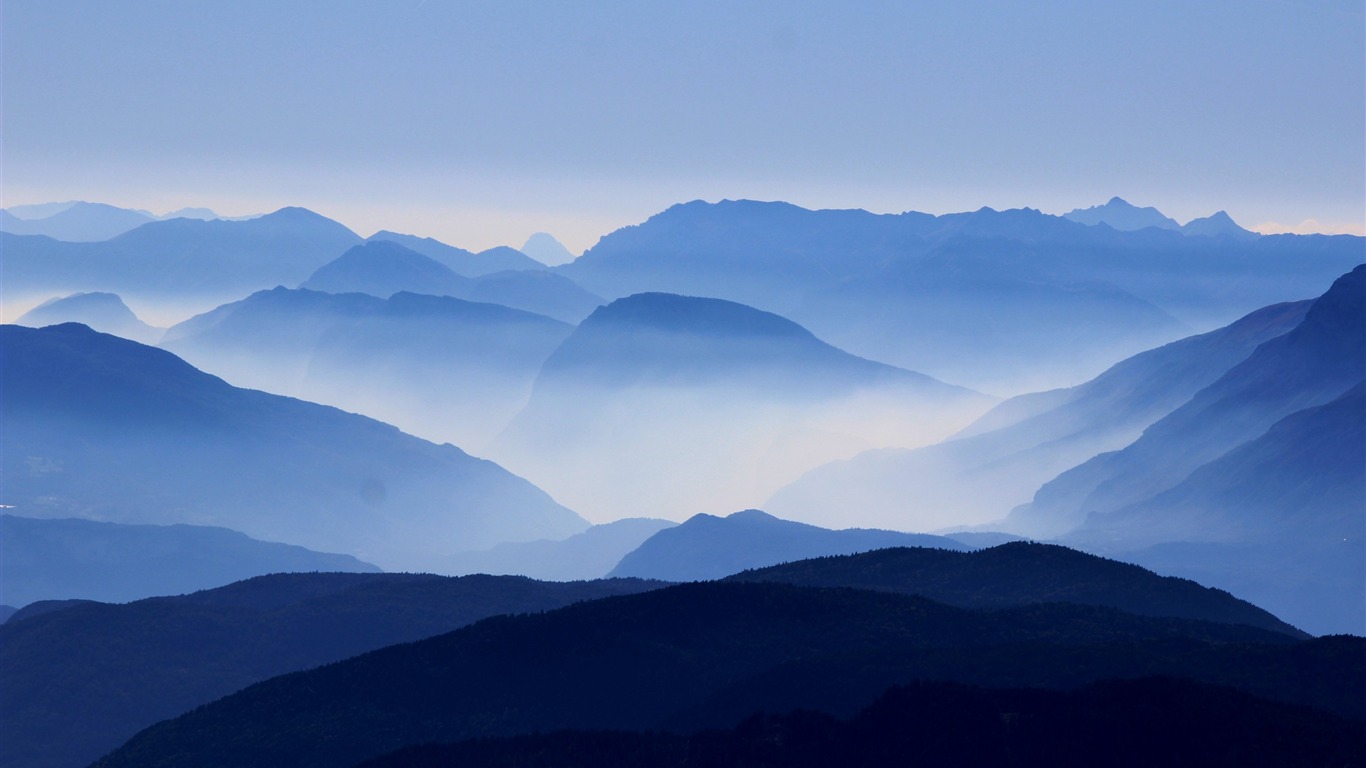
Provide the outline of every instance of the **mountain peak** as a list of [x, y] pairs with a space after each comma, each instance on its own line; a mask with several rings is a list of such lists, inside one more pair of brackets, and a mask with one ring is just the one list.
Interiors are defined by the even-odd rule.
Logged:
[[575, 256], [551, 234], [544, 232], [538, 232], [531, 235], [520, 249], [520, 252], [548, 266], [553, 266], [570, 262], [574, 260]]
[[1218, 236], [1223, 235], [1243, 239], [1255, 239], [1259, 234], [1245, 229], [1238, 225], [1226, 211], [1221, 210], [1209, 216], [1191, 220], [1181, 228], [1182, 234], [1191, 235]]
[[1116, 230], [1125, 231], [1134, 231], [1152, 227], [1171, 230], [1179, 230], [1180, 226], [1176, 221], [1166, 216], [1153, 207], [1137, 207], [1120, 197], [1115, 196], [1103, 205], [1080, 209], [1075, 209], [1063, 215], [1066, 219], [1090, 226], [1104, 224]]

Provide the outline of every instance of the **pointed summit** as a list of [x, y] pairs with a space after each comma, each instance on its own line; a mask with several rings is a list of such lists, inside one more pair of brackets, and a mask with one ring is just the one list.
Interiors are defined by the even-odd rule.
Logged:
[[1166, 216], [1153, 207], [1136, 207], [1117, 196], [1111, 198], [1105, 205], [1073, 210], [1062, 217], [1078, 223], [1092, 226], [1104, 224], [1121, 231], [1134, 231], [1152, 227], [1163, 229], [1179, 230], [1180, 226], [1176, 221]]
[[1239, 226], [1225, 211], [1221, 210], [1209, 216], [1192, 220], [1180, 228], [1182, 233], [1188, 235], [1219, 236], [1228, 236], [1241, 239], [1254, 239], [1260, 235]]

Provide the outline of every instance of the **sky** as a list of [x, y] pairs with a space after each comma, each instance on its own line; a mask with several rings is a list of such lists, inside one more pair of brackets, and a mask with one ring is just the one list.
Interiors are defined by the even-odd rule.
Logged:
[[1120, 196], [1184, 221], [1223, 209], [1250, 229], [1366, 233], [1366, 22], [1361, 1], [1115, 2], [601, 2], [405, 0], [401, 2], [255, 2], [2, 0], [2, 205], [81, 199], [164, 212], [192, 205], [240, 216], [297, 204], [339, 220], [365, 236], [381, 228], [433, 237], [468, 249], [521, 243], [535, 231], [549, 231], [576, 252], [675, 203], [696, 199], [782, 199], [805, 206], [936, 213], [1027, 206], [1058, 214]]

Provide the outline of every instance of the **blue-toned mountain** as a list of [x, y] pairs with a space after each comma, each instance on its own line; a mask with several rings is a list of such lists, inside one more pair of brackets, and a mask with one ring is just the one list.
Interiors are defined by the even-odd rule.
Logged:
[[466, 301], [452, 297], [399, 293], [385, 299], [359, 293], [337, 294], [275, 288], [223, 306], [168, 329], [163, 345], [201, 368], [239, 385], [303, 398], [370, 415], [428, 439], [477, 449], [501, 430], [526, 401], [541, 364], [570, 333], [573, 327], [551, 318], [499, 305]]
[[228, 301], [251, 291], [282, 284], [295, 285], [360, 241], [359, 237], [341, 224], [302, 208], [285, 208], [270, 214], [242, 221], [181, 219], [153, 221], [104, 242], [67, 243], [40, 236], [21, 236], [0, 233], [3, 256], [4, 296], [7, 302], [21, 303], [34, 298], [81, 291], [106, 291], [142, 301]]
[[124, 605], [88, 603], [65, 605], [42, 616], [28, 610], [0, 629], [0, 682], [7, 694], [0, 698], [0, 737], [5, 745], [0, 762], [6, 768], [80, 768], [147, 727], [270, 677], [330, 663], [396, 643], [406, 643], [445, 632], [494, 615], [543, 611], [590, 599], [646, 591], [662, 584], [623, 579], [558, 584], [513, 577], [474, 576], [455, 578], [419, 574], [291, 573], [264, 576], [193, 594], [147, 599]]
[[1032, 497], [1041, 485], [1101, 452], [1117, 450], [1134, 441], [1149, 425], [1171, 412], [1250, 355], [1260, 344], [1290, 331], [1300, 323], [1312, 302], [1304, 301], [1263, 308], [1222, 329], [1180, 340], [1122, 361], [1091, 381], [1069, 388], [1019, 396], [1001, 403], [953, 438], [924, 448], [877, 450], [815, 469], [773, 496], [767, 508], [792, 519], [821, 522], [836, 508], [860, 524], [926, 530], [994, 522]]
[[1026, 209], [931, 216], [917, 212], [879, 216], [863, 211], [810, 211], [784, 203], [697, 201], [672, 207], [642, 223], [610, 234], [573, 263], [558, 268], [589, 290], [609, 298], [650, 291], [709, 296], [740, 302], [794, 319], [837, 346], [857, 354], [989, 390], [1016, 392], [1085, 380], [1122, 358], [1199, 330], [1218, 327], [1262, 306], [1320, 295], [1338, 274], [1365, 260], [1360, 237], [1282, 236], [1250, 238], [1196, 237], [1153, 227], [1127, 232], [1084, 224]]
[[0, 469], [4, 499], [18, 514], [40, 517], [86, 517], [126, 523], [193, 523], [229, 527], [254, 537], [354, 555], [387, 568], [419, 568], [446, 553], [512, 540], [564, 537], [588, 527], [582, 519], [527, 482], [452, 446], [428, 443], [385, 424], [323, 406], [231, 386], [167, 352], [68, 324], [38, 330], [0, 325], [1, 377], [5, 433]]
[[649, 578], [678, 582], [717, 579], [746, 570], [811, 558], [850, 554], [891, 547], [931, 547], [955, 551], [966, 549], [965, 545], [944, 537], [893, 531], [855, 528], [833, 530], [780, 519], [759, 510], [745, 510], [722, 517], [700, 514], [675, 527], [659, 531], [621, 559], [609, 576]]
[[258, 575], [283, 572], [316, 571], [372, 572], [379, 569], [350, 556], [316, 552], [297, 546], [256, 540], [229, 529], [188, 525], [132, 525], [76, 519], [40, 519], [0, 514], [0, 594], [7, 603], [19, 606], [42, 600], [84, 599], [111, 602], [124, 602], [160, 595], [185, 593], [215, 587]]
[[32, 327], [40, 327], [71, 322], [81, 323], [101, 332], [152, 345], [161, 339], [165, 329], [152, 327], [141, 320], [116, 294], [93, 292], [54, 298], [25, 313], [16, 320], [17, 324]]
[[717, 299], [650, 293], [623, 298], [595, 311], [545, 360], [527, 405], [492, 446], [494, 456], [578, 508], [589, 509], [609, 519], [643, 514], [680, 518], [705, 510], [752, 506], [811, 466], [881, 445], [932, 442], [960, 427], [991, 404], [990, 398], [919, 374], [850, 355], [825, 343], [791, 320], [736, 303]]

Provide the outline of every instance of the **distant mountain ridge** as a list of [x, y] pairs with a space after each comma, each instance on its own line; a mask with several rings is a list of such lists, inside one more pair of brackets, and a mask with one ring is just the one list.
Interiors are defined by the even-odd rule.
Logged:
[[1090, 226], [1105, 225], [1119, 231], [1136, 231], [1151, 227], [1161, 229], [1178, 231], [1186, 235], [1211, 236], [1226, 236], [1244, 240], [1258, 238], [1259, 234], [1240, 227], [1226, 212], [1221, 210], [1209, 216], [1193, 219], [1182, 226], [1153, 207], [1137, 207], [1118, 197], [1114, 197], [1105, 204], [1082, 209], [1075, 209], [1063, 215], [1066, 219]]
[[465, 300], [498, 304], [549, 316], [564, 322], [578, 323], [604, 302], [601, 298], [586, 291], [564, 276], [551, 273], [540, 267], [481, 272], [469, 278], [444, 263], [403, 245], [403, 241], [372, 238], [318, 269], [299, 288], [334, 293], [357, 292], [387, 298], [398, 292], [451, 296]]
[[255, 540], [229, 529], [184, 525], [131, 525], [75, 519], [42, 519], [0, 514], [0, 595], [7, 604], [22, 606], [41, 600], [72, 599], [124, 602], [158, 595], [177, 594], [220, 586], [257, 575], [293, 571], [375, 572], [380, 570], [351, 556], [316, 552], [296, 546]]
[[1095, 378], [1075, 387], [1015, 397], [998, 405], [960, 433], [939, 444], [913, 449], [882, 449], [817, 468], [772, 496], [768, 509], [791, 518], [816, 522], [827, 509], [839, 507], [857, 508], [860, 520], [895, 528], [915, 527], [930, 530], [952, 525], [985, 524], [1000, 518], [1032, 496], [1039, 486], [1096, 454], [1125, 447], [1153, 422], [1171, 412], [1251, 354], [1262, 343], [1285, 333], [1299, 325], [1312, 302], [1304, 301], [1263, 308], [1222, 329], [1176, 341], [1122, 361]]
[[84, 516], [128, 523], [188, 522], [224, 526], [260, 538], [350, 554], [387, 568], [416, 568], [442, 554], [506, 541], [566, 536], [586, 528], [587, 523], [528, 482], [450, 445], [434, 445], [375, 421], [322, 406], [230, 386], [168, 353], [69, 324], [37, 330], [0, 325], [5, 364], [0, 371], [0, 396], [5, 416], [5, 449], [0, 464], [4, 502], [23, 515], [50, 517]]
[[759, 510], [743, 510], [722, 518], [704, 514], [697, 515], [677, 526], [659, 531], [621, 559], [608, 576], [648, 578], [677, 582], [716, 579], [750, 569], [816, 557], [848, 554], [892, 547], [930, 547], [956, 551], [967, 549], [961, 543], [944, 537], [882, 530], [858, 529], [831, 530], [780, 519]]
[[26, 235], [42, 235], [69, 242], [93, 242], [106, 240], [158, 219], [144, 212], [120, 208], [105, 204], [79, 201], [68, 204], [50, 215], [27, 219], [16, 216], [12, 213], [0, 219], [0, 231]]
[[0, 244], [3, 248], [4, 299], [15, 302], [81, 291], [115, 292], [127, 298], [152, 301], [213, 299], [232, 300], [247, 292], [282, 284], [297, 285], [314, 271], [361, 240], [345, 226], [303, 208], [284, 208], [272, 213], [243, 221], [178, 219], [150, 222], [103, 242], [61, 242], [43, 236], [0, 233]]
[[1303, 639], [1306, 634], [1261, 608], [1221, 591], [1188, 580], [1161, 576], [1134, 565], [1102, 558], [1058, 545], [1016, 542], [972, 552], [940, 547], [894, 547], [854, 554], [816, 558], [737, 573], [728, 580], [776, 582], [815, 587], [843, 586], [918, 595], [964, 608], [993, 608], [1034, 603], [1071, 603], [1115, 608], [1138, 615], [1162, 616], [1249, 625]]
[[49, 300], [22, 315], [16, 320], [16, 324], [32, 327], [40, 327], [70, 322], [78, 322], [99, 331], [147, 344], [154, 344], [159, 341], [164, 333], [164, 329], [151, 326], [139, 319], [117, 294], [94, 292], [74, 294]]
[[572, 504], [612, 518], [642, 514], [684, 518], [702, 510], [752, 506], [822, 457], [836, 458], [892, 440], [932, 440], [957, 428], [991, 404], [987, 396], [919, 374], [851, 355], [826, 343], [788, 319], [730, 301], [648, 292], [627, 297], [593, 311], [543, 363], [526, 405], [490, 446], [490, 455]]
[[1103, 205], [1095, 206], [1084, 209], [1075, 209], [1062, 216], [1067, 219], [1091, 226], [1105, 224], [1117, 230], [1126, 231], [1140, 230], [1149, 227], [1172, 230], [1178, 230], [1182, 227], [1173, 219], [1169, 218], [1153, 207], [1136, 207], [1116, 195]]
[[671, 207], [643, 222], [607, 235], [572, 263], [556, 268], [589, 290], [610, 299], [648, 291], [707, 296], [734, 301], [791, 318], [827, 341], [852, 353], [991, 391], [994, 383], [1003, 392], [1030, 391], [1088, 378], [1123, 358], [1202, 329], [1222, 326], [1262, 306], [1321, 294], [1337, 275], [1363, 261], [1360, 239], [1348, 237], [1192, 237], [1159, 228], [1125, 231], [1087, 225], [1031, 210], [980, 211], [934, 216], [912, 212], [883, 216], [861, 211], [805, 210], [791, 204], [728, 200], [715, 203], [696, 201]]
[[234, 384], [307, 399], [370, 415], [435, 442], [454, 442], [476, 451], [493, 438], [525, 403], [541, 364], [572, 331], [572, 326], [548, 317], [504, 306], [446, 297], [401, 292], [384, 299], [358, 293], [334, 294], [280, 287], [222, 306], [168, 329], [162, 345], [203, 369], [231, 379]]
[[522, 252], [507, 246], [500, 246], [476, 253], [446, 244], [432, 238], [425, 238], [382, 230], [368, 238], [368, 242], [381, 241], [394, 242], [443, 264], [459, 275], [472, 278], [503, 271], [542, 270], [547, 266]]

